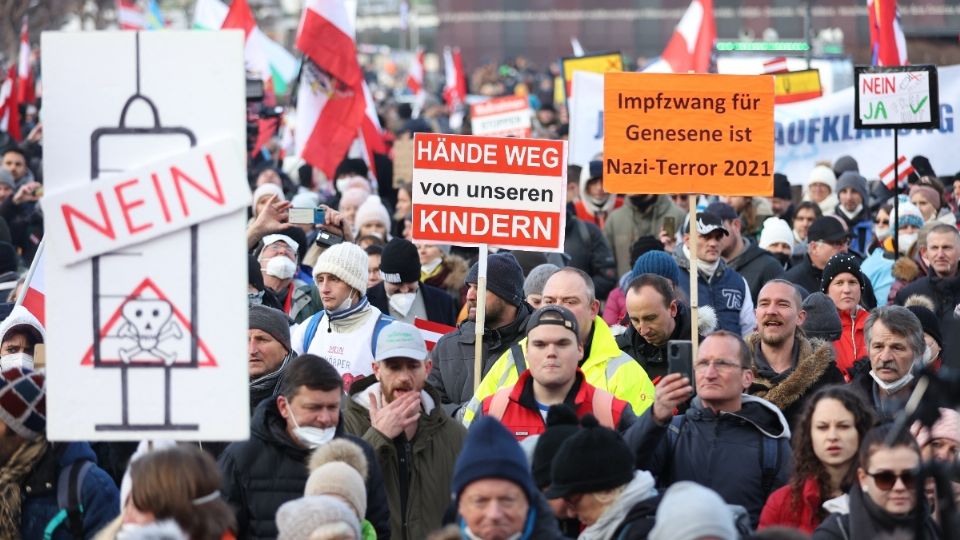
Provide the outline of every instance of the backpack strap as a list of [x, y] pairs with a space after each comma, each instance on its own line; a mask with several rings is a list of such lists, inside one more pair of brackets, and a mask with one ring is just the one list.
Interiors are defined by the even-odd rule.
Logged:
[[685, 421], [685, 415], [679, 415], [673, 416], [670, 423], [667, 427], [667, 432], [669, 443], [670, 455], [674, 452], [682, 428]]
[[326, 312], [324, 309], [312, 315], [308, 320], [305, 331], [302, 348], [302, 353], [307, 354], [309, 347], [313, 340], [320, 322]]
[[614, 397], [611, 393], [596, 387], [593, 394], [592, 405], [593, 413], [600, 425], [611, 429], [616, 430], [617, 428], [614, 422], [613, 410], [612, 409]]
[[44, 530], [44, 539], [48, 540], [52, 538], [55, 531], [61, 524], [66, 523], [72, 537], [77, 538], [84, 538], [83, 523], [82, 488], [85, 477], [93, 465], [93, 461], [83, 460], [71, 464], [59, 471], [57, 486], [57, 502], [59, 511], [48, 523]]
[[524, 353], [522, 348], [519, 343], [514, 343], [510, 348], [511, 354], [513, 358], [514, 362], [514, 366], [516, 367], [518, 378], [527, 368]]
[[499, 390], [492, 396], [490, 406], [487, 415], [501, 421], [504, 415], [509, 402], [509, 398], [513, 388], [512, 387], [508, 387]]
[[765, 497], [771, 493], [774, 481], [779, 470], [780, 454], [778, 440], [771, 437], [766, 436], [761, 433], [761, 456], [762, 478], [761, 482], [763, 493]]
[[379, 335], [380, 333], [386, 326], [395, 321], [394, 318], [381, 312], [375, 324], [372, 335], [371, 344], [371, 350], [374, 357], [376, 357], [376, 351]]

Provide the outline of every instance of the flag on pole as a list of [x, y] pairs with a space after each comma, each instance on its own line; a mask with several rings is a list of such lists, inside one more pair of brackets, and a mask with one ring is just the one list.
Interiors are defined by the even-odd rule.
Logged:
[[714, 44], [717, 35], [713, 9], [713, 0], [693, 0], [677, 25], [672, 36], [659, 59], [642, 71], [657, 73], [686, 73], [692, 71], [698, 73], [708, 73]]
[[45, 272], [43, 242], [41, 241], [16, 303], [16, 305], [21, 305], [37, 318], [41, 324], [45, 326]]
[[867, 0], [871, 48], [871, 59], [872, 65], [883, 66], [899, 66], [908, 64], [906, 43], [900, 22], [899, 12], [895, 0]]
[[267, 39], [258, 28], [253, 12], [246, 0], [234, 0], [230, 5], [227, 15], [222, 24], [221, 29], [239, 29], [244, 32], [245, 40], [244, 56], [245, 68], [248, 72], [256, 75], [262, 80], [264, 85], [265, 103], [270, 106], [276, 105], [275, 89], [273, 85], [272, 74], [264, 49], [263, 42]]
[[156, 0], [149, 0], [143, 16], [146, 29], [151, 30], [157, 30], [165, 28], [166, 24], [166, 20], [162, 13]]
[[408, 69], [407, 84], [408, 89], [415, 95], [420, 95], [424, 90], [424, 50], [419, 48]]
[[117, 0], [117, 18], [118, 26], [123, 30], [143, 30], [145, 27], [145, 21], [143, 8], [139, 6], [136, 0]]
[[0, 131], [8, 133], [15, 141], [20, 142], [22, 138], [20, 127], [20, 119], [18, 93], [16, 88], [17, 78], [17, 65], [11, 65], [8, 70], [6, 79], [0, 85]]
[[465, 104], [467, 92], [465, 78], [462, 63], [461, 53], [459, 48], [451, 49], [448, 47], [444, 49], [445, 86], [443, 94], [445, 100], [447, 104], [452, 110], [460, 108]]
[[573, 50], [574, 56], [580, 57], [584, 56], [585, 52], [581, 44], [576, 36], [571, 37], [571, 45]]
[[423, 337], [428, 351], [432, 351], [440, 337], [448, 333], [455, 331], [456, 327], [430, 321], [415, 317], [414, 324], [420, 331]]
[[902, 155], [897, 160], [895, 164], [892, 163], [881, 171], [878, 176], [881, 182], [891, 191], [895, 189], [894, 178], [894, 170], [896, 165], [897, 171], [897, 176], [898, 184], [902, 187], [906, 185], [909, 175], [915, 172], [914, 168], [907, 160], [906, 156]]
[[305, 53], [297, 99], [296, 140], [297, 153], [307, 162], [323, 171], [328, 178], [333, 178], [335, 170], [360, 132], [366, 109], [362, 74], [356, 55], [353, 23], [356, 13], [349, 13], [344, 2], [337, 0], [308, 0], [304, 9], [296, 41], [297, 48]]
[[30, 104], [36, 102], [35, 88], [30, 60], [30, 55], [31, 51], [28, 32], [28, 21], [26, 16], [24, 16], [22, 22], [17, 74], [18, 76], [17, 84], [18, 100], [20, 104]]
[[768, 60], [763, 63], [764, 73], [767, 74], [772, 74], [789, 72], [789, 70], [786, 57], [781, 56]]
[[382, 128], [377, 114], [376, 105], [368, 86], [366, 82], [362, 83], [365, 101], [365, 114], [361, 126], [360, 134], [365, 149], [364, 158], [371, 173], [377, 179], [377, 174], [374, 156], [375, 153], [386, 154], [388, 150], [384, 138]]

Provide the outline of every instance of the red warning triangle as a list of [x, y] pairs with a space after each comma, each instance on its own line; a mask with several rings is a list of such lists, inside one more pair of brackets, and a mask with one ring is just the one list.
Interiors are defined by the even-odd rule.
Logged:
[[[156, 299], [170, 303], [172, 316], [178, 321], [184, 330], [188, 338], [194, 329], [187, 319], [156, 285], [150, 278], [146, 278], [120, 304], [100, 331], [101, 349], [102, 351], [104, 339], [117, 337], [109, 334], [123, 317], [122, 309], [128, 301], [139, 299], [146, 290], [152, 292]], [[198, 360], [197, 367], [216, 367], [217, 363], [202, 339], [198, 337], [197, 341], [198, 351]], [[121, 359], [112, 355], [106, 355], [101, 352], [101, 364], [118, 365], [124, 363]], [[129, 366], [156, 366], [160, 364], [161, 360], [145, 360], [135, 359], [130, 361]], [[84, 356], [81, 365], [86, 366], [94, 366], [92, 344]], [[190, 367], [189, 359], [178, 359], [173, 362], [172, 367]]]

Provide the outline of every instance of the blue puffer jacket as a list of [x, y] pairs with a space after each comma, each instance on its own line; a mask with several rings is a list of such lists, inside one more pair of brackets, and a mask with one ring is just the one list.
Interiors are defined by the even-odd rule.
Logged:
[[[96, 456], [88, 443], [84, 442], [52, 443], [22, 487], [21, 524], [21, 536], [25, 539], [43, 539], [45, 529], [60, 511], [57, 501], [57, 485], [60, 471], [73, 463], [86, 460], [96, 463]], [[119, 493], [117, 487], [106, 472], [94, 465], [86, 473], [80, 490], [83, 524], [83, 539], [91, 538], [119, 514]], [[65, 540], [74, 538], [70, 533], [68, 523], [65, 519], [55, 530], [52, 538]]]
[[[766, 400], [743, 394], [741, 410], [734, 412], [715, 413], [695, 398], [686, 412], [683, 422], [672, 437], [667, 430], [675, 430], [676, 426], [659, 426], [653, 418], [652, 408], [648, 409], [623, 436], [638, 458], [638, 468], [649, 471], [658, 479], [658, 487], [663, 489], [678, 481], [690, 480], [713, 489], [729, 504], [744, 506], [749, 514], [754, 528], [758, 522], [760, 513], [769, 495], [788, 481], [792, 466], [789, 427], [780, 410]], [[777, 456], [773, 464], [763, 463], [762, 438], [772, 438], [776, 443]], [[768, 490], [763, 489], [763, 468], [776, 471]]]

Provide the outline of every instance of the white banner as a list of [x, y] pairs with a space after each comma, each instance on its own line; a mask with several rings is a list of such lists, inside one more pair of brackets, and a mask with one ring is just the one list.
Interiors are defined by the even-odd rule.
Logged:
[[604, 103], [603, 99], [604, 77], [602, 73], [597, 73], [578, 71], [573, 73], [573, 86], [576, 90], [569, 100], [570, 123], [569, 138], [570, 164], [588, 167], [591, 160], [603, 151], [603, 115]]
[[[881, 171], [895, 161], [893, 141], [893, 129], [854, 130], [854, 88], [850, 87], [842, 91], [822, 97], [798, 103], [775, 106], [775, 170], [787, 175], [792, 184], [804, 185], [817, 161], [824, 160], [833, 161], [845, 154], [857, 159], [861, 173], [869, 180], [878, 179]], [[940, 129], [899, 129], [899, 154], [911, 158], [917, 155], [927, 156], [938, 175], [953, 174], [960, 169], [960, 139], [956, 134], [955, 111], [960, 110], [960, 65], [938, 68], [940, 107]]]

